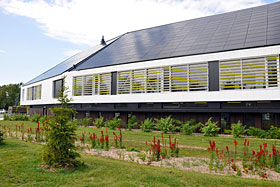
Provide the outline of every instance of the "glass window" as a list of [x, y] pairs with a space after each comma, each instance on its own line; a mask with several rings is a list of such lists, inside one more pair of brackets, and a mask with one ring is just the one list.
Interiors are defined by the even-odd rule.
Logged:
[[53, 82], [53, 97], [56, 98], [58, 97], [59, 93], [60, 93], [62, 88], [63, 88], [63, 79], [59, 79], [61, 80], [57, 80]]

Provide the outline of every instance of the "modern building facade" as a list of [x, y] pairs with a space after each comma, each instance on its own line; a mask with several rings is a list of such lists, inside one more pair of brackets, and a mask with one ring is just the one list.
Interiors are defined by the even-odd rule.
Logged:
[[[106, 42], [102, 40], [101, 44], [81, 53], [75, 55], [23, 85], [21, 89], [21, 104], [30, 106], [30, 115], [34, 112], [49, 115], [48, 108], [59, 104], [56, 98], [62, 83], [69, 88], [73, 106], [77, 111], [78, 119], [87, 116], [94, 118], [101, 116], [109, 119], [119, 115], [125, 122], [131, 114], [136, 115], [139, 120], [143, 120], [148, 117], [158, 118], [169, 115], [180, 120], [196, 119], [198, 121], [204, 122], [210, 117], [227, 127], [239, 120], [248, 126], [254, 126], [265, 129], [272, 125], [280, 126], [280, 73], [279, 69], [280, 39], [280, 1], [272, 4], [216, 15], [174, 23], [126, 33]], [[62, 82], [62, 76], [66, 76], [65, 83]]]

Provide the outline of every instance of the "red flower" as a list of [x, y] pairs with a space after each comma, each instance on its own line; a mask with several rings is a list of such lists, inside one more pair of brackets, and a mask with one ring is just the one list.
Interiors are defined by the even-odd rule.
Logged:
[[114, 131], [113, 134], [114, 135], [116, 135]]
[[103, 135], [103, 131], [101, 131], [102, 136]]
[[237, 141], [235, 139], [234, 142], [235, 146], [237, 146]]
[[247, 139], [245, 137], [244, 146], [246, 146]]
[[147, 145], [147, 139], [146, 141], [146, 147]]
[[211, 151], [211, 148], [208, 148], [208, 151]]
[[247, 146], [249, 146], [249, 140], [247, 143]]
[[120, 125], [119, 124], [118, 129], [120, 129]]
[[228, 145], [227, 147], [226, 145], [226, 150], [229, 151]]
[[255, 155], [255, 151], [253, 149], [252, 154]]
[[231, 159], [232, 163], [234, 162], [234, 158]]
[[267, 148], [267, 143], [265, 143], [263, 145], [265, 150], [266, 146]]
[[80, 141], [83, 142], [84, 140], [84, 138], [80, 138]]
[[262, 145], [260, 143], [260, 150], [262, 150]]

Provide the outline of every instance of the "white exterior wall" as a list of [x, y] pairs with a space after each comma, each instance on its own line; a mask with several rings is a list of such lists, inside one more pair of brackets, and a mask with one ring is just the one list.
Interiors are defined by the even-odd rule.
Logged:
[[[233, 90], [215, 91], [209, 92], [205, 91], [185, 92], [154, 93], [145, 94], [141, 93], [135, 94], [109, 95], [79, 96], [73, 96], [72, 91], [72, 82], [74, 76], [87, 75], [102, 73], [149, 68], [173, 65], [181, 65], [191, 63], [198, 63], [219, 60], [226, 60], [244, 58], [248, 58], [280, 54], [280, 45], [277, 46], [265, 47], [216, 53], [190, 56], [165, 59], [118, 65], [97, 68], [85, 70], [67, 72], [61, 75], [22, 87], [21, 89], [24, 89], [24, 100], [21, 99], [21, 105], [28, 105], [55, 104], [59, 102], [53, 98], [53, 81], [60, 79], [65, 75], [66, 79], [65, 85], [69, 88], [69, 97], [73, 98], [72, 103], [128, 103], [151, 102], [200, 102], [207, 101], [205, 102], [218, 101], [237, 101], [280, 100], [280, 88], [259, 89], [245, 90]], [[27, 94], [27, 88], [42, 84], [42, 94], [40, 100], [26, 100]]]

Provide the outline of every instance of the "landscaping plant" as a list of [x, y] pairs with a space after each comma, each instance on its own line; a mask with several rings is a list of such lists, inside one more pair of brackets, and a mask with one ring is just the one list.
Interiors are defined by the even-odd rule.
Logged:
[[212, 120], [211, 122], [212, 118], [213, 117], [209, 118], [207, 122], [202, 126], [201, 131], [203, 132], [204, 136], [208, 136], [212, 137], [214, 136], [218, 136], [218, 131], [221, 129], [217, 127], [217, 122], [212, 122]]
[[104, 120], [103, 122], [104, 118], [102, 116], [100, 117], [95, 119], [94, 124], [97, 128], [105, 127], [104, 126]]
[[79, 125], [86, 127], [88, 127], [90, 124], [92, 120], [93, 119], [89, 117], [85, 117], [79, 120]]
[[144, 122], [141, 123], [140, 128], [143, 132], [152, 132], [152, 130], [153, 130], [155, 125], [154, 124], [153, 120], [151, 118], [147, 118]]
[[181, 132], [182, 132], [187, 135], [192, 135], [192, 133], [194, 133], [199, 127], [200, 129], [201, 124], [200, 122], [194, 125], [190, 125], [194, 122], [194, 120], [190, 120], [188, 121], [183, 124], [182, 123]]
[[31, 121], [37, 123], [40, 119], [41, 115], [40, 117], [40, 114], [36, 113], [34, 113], [31, 118]]
[[111, 130], [115, 130], [119, 125], [120, 127], [120, 125], [122, 121], [121, 119], [115, 116], [112, 120], [109, 120], [105, 122], [105, 127], [107, 127], [111, 129]]
[[156, 123], [156, 124], [155, 128], [165, 133], [170, 132], [175, 132], [177, 128], [176, 127], [174, 123], [176, 122], [174, 121], [176, 120], [172, 119], [171, 114], [170, 116], [163, 118], [159, 119], [155, 119]]
[[137, 116], [133, 115], [128, 119], [128, 127], [127, 125], [128, 129], [128, 130], [132, 130], [134, 127], [138, 125], [138, 120], [137, 122], [136, 117]]
[[44, 163], [50, 167], [54, 167], [73, 168], [81, 165], [81, 162], [76, 159], [80, 156], [76, 151], [76, 147], [74, 143], [76, 139], [76, 135], [75, 132], [78, 127], [74, 125], [70, 122], [72, 117], [75, 112], [73, 109], [67, 108], [67, 105], [71, 100], [67, 98], [68, 96], [66, 90], [68, 89], [64, 86], [62, 90], [57, 97], [61, 104], [61, 107], [50, 108], [53, 114], [48, 121], [49, 126], [48, 137], [48, 141], [44, 147], [43, 154], [43, 159]]
[[239, 121], [235, 124], [232, 124], [231, 129], [232, 129], [231, 132], [234, 137], [239, 137], [239, 138], [244, 135], [247, 131], [245, 126]]

